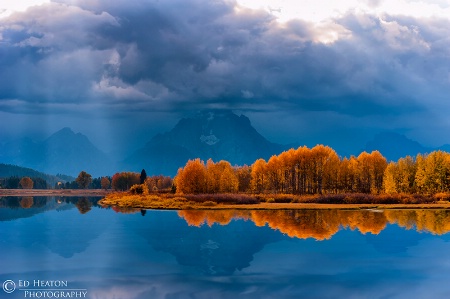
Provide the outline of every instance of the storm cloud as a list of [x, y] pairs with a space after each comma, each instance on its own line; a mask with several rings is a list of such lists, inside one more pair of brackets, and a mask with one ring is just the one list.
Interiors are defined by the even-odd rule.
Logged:
[[[122, 126], [139, 120], [144, 126], [151, 126], [160, 118], [144, 116], [161, 113], [175, 117], [191, 111], [214, 108], [232, 109], [249, 115], [262, 132], [281, 142], [314, 142], [338, 144], [331, 136], [340, 130], [343, 143], [360, 136], [387, 129], [405, 132], [422, 142], [436, 144], [449, 142], [448, 130], [450, 125], [445, 112], [449, 110], [450, 78], [450, 19], [442, 17], [417, 17], [386, 12], [381, 14], [351, 10], [318, 23], [298, 18], [281, 23], [270, 10], [246, 8], [233, 1], [174, 0], [164, 1], [83, 1], [57, 0], [0, 19], [0, 112], [16, 119], [31, 116], [68, 115], [71, 121], [88, 116], [107, 118], [111, 123], [120, 118]], [[370, 1], [369, 5], [376, 7], [381, 1]], [[274, 125], [266, 127], [267, 120]], [[92, 111], [102, 111], [100, 116]]]

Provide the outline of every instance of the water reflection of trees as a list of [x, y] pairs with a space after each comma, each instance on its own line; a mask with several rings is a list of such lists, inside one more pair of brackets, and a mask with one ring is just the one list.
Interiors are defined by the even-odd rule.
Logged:
[[385, 229], [388, 224], [395, 224], [406, 229], [414, 229], [440, 235], [450, 232], [450, 211], [446, 210], [389, 210], [381, 211], [359, 210], [279, 210], [249, 211], [215, 210], [211, 211], [201, 210], [186, 210], [178, 212], [178, 215], [185, 220], [189, 225], [196, 226], [219, 224], [226, 225], [234, 219], [239, 219], [250, 220], [258, 226], [263, 226], [267, 225], [271, 228], [279, 231], [293, 238], [302, 238], [300, 239], [313, 238], [319, 240], [329, 239], [342, 228], [357, 230], [364, 234], [369, 233], [374, 234], [378, 234]]
[[85, 198], [82, 198], [78, 199], [77, 203], [75, 204], [77, 208], [81, 214], [84, 214], [90, 211], [92, 207], [92, 203], [88, 200], [90, 199], [83, 197]]
[[19, 209], [31, 209], [29, 208], [47, 210], [57, 209], [67, 204], [76, 206], [81, 214], [84, 214], [88, 212], [94, 207], [99, 207], [98, 202], [102, 197], [48, 197], [44, 196], [26, 197], [15, 197], [0, 197], [0, 208]]
[[141, 210], [140, 208], [124, 207], [112, 206], [111, 208], [117, 213], [129, 214], [133, 214], [136, 213], [141, 212]]
[[33, 205], [33, 197], [22, 197], [22, 199], [20, 201], [20, 206], [23, 208], [28, 209], [26, 208], [31, 208]]

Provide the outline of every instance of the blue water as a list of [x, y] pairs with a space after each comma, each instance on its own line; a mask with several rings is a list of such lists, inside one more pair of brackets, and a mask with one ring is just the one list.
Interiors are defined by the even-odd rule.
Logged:
[[[339, 225], [339, 230], [320, 240], [310, 237], [290, 237], [286, 229], [269, 225], [257, 226], [252, 219], [235, 217], [225, 225], [212, 221], [208, 225], [189, 222], [186, 217], [176, 211], [146, 211], [144, 217], [140, 212], [125, 214], [93, 206], [83, 214], [71, 203], [59, 204], [50, 199], [46, 204], [37, 208], [6, 207], [0, 208], [0, 287], [4, 281], [11, 280], [16, 283], [16, 290], [8, 295], [0, 288], [0, 298], [25, 298], [25, 288], [19, 288], [19, 282], [50, 281], [66, 281], [69, 289], [86, 289], [86, 298], [347, 298], [450, 298], [450, 235], [405, 228], [389, 223], [377, 234], [361, 233], [360, 229], [343, 224]], [[306, 223], [299, 223], [297, 233], [311, 230], [309, 217]], [[372, 214], [364, 214], [367, 220]]]

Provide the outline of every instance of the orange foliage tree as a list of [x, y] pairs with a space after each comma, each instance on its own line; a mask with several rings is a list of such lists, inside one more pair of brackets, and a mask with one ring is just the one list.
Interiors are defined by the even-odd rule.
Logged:
[[32, 179], [28, 177], [23, 177], [20, 181], [19, 183], [22, 188], [25, 189], [33, 189], [33, 186], [34, 184]]
[[177, 188], [177, 192], [188, 194], [192, 194], [205, 193], [207, 190], [207, 174], [206, 167], [203, 161], [199, 159], [189, 160], [184, 168], [180, 168], [175, 178], [175, 183]]
[[158, 176], [153, 176], [145, 178], [145, 183], [150, 191], [154, 191], [167, 190], [171, 188], [173, 184], [173, 181], [171, 177], [160, 175], [156, 175]]
[[184, 168], [180, 168], [175, 180], [179, 192], [186, 193], [233, 193], [240, 192], [306, 194], [323, 194], [352, 192], [378, 194], [383, 193], [413, 193], [417, 192], [431, 194], [450, 192], [450, 154], [440, 151], [433, 152], [427, 155], [418, 155], [415, 159], [409, 156], [388, 164], [387, 160], [379, 151], [363, 152], [357, 157], [340, 158], [332, 148], [321, 144], [311, 148], [305, 146], [283, 152], [278, 155], [273, 155], [267, 162], [263, 159], [258, 159], [250, 166], [232, 166], [228, 161], [222, 161], [215, 163], [210, 159], [206, 164], [199, 159], [190, 160]]
[[102, 189], [106, 190], [110, 187], [111, 183], [109, 179], [106, 177], [102, 177], [101, 180], [101, 185]]
[[251, 176], [251, 184], [253, 192], [260, 193], [266, 190], [267, 185], [266, 168], [266, 161], [263, 159], [259, 159], [255, 161], [256, 162], [252, 165]]
[[111, 184], [113, 189], [123, 191], [128, 190], [132, 186], [140, 183], [140, 173], [128, 172], [119, 172], [121, 173], [116, 173], [112, 178], [112, 182]]
[[241, 167], [235, 167], [235, 171], [238, 181], [238, 191], [241, 192], [247, 192], [251, 191], [251, 187], [252, 171], [251, 167], [245, 165]]

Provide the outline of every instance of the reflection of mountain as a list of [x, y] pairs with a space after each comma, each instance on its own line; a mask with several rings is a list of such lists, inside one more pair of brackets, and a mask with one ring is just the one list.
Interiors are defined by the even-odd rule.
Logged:
[[365, 239], [379, 252], [390, 254], [400, 254], [404, 252], [409, 248], [418, 244], [423, 239], [429, 237], [425, 234], [419, 234], [414, 230], [406, 230], [403, 228], [396, 226], [390, 226], [378, 235], [366, 234]]
[[0, 221], [5, 221], [31, 217], [37, 214], [53, 210], [62, 211], [71, 209], [76, 207], [82, 215], [90, 210], [92, 206], [98, 206], [99, 197], [92, 197], [88, 198], [84, 197], [47, 197], [43, 196], [31, 197], [19, 197], [9, 196], [7, 197], [0, 197]]
[[133, 222], [131, 224], [136, 227], [128, 228], [135, 232], [147, 241], [154, 249], [172, 254], [181, 265], [191, 266], [196, 268], [205, 273], [212, 274], [229, 274], [242, 269], [248, 267], [253, 259], [253, 255], [261, 250], [265, 245], [282, 239], [283, 236], [269, 229], [256, 227], [251, 222], [241, 221], [237, 221], [229, 222], [227, 227], [216, 225], [209, 227], [194, 227], [183, 224], [181, 219], [174, 214], [170, 213], [150, 213], [147, 217], [143, 217], [151, 223]]
[[[99, 217], [103, 217], [108, 218], [107, 213], [99, 213], [96, 216], [80, 215], [88, 212], [92, 205], [96, 204], [99, 198], [68, 198], [57, 201], [43, 197], [34, 200], [35, 203], [46, 202], [42, 207], [21, 208], [22, 197], [8, 197], [1, 200], [2, 206], [7, 206], [10, 208], [0, 208], [0, 221], [4, 221], [32, 217], [25, 222], [21, 222], [16, 226], [17, 232], [15, 237], [17, 237], [15, 242], [19, 242], [23, 248], [26, 248], [40, 244], [46, 247], [51, 251], [65, 258], [70, 258], [75, 254], [85, 251], [89, 244], [99, 236], [105, 228], [96, 224], [100, 221]], [[51, 211], [56, 211], [59, 213], [54, 214], [43, 221], [42, 218], [34, 217], [38, 214]], [[79, 221], [83, 221], [83, 226], [80, 226]], [[89, 227], [89, 229], [83, 229], [83, 227]], [[78, 211], [73, 209], [78, 207]], [[37, 225], [32, 224], [37, 221]], [[36, 227], [40, 228], [37, 232]]]
[[[55, 253], [65, 258], [69, 258], [76, 254], [83, 252], [88, 248], [90, 244], [102, 234], [106, 227], [97, 224], [100, 222], [105, 223], [108, 221], [109, 217], [107, 213], [98, 213], [94, 216], [89, 214], [82, 215], [77, 211], [72, 210], [62, 213], [60, 217], [56, 218], [52, 218], [52, 221], [47, 221], [48, 228], [45, 233], [41, 235], [42, 240], [38, 241]], [[84, 225], [79, 225], [81, 220]]]
[[7, 221], [16, 219], [32, 217], [34, 215], [61, 208], [68, 205], [64, 203], [58, 204], [53, 198], [43, 197], [34, 197], [32, 204], [27, 208], [23, 208], [23, 197], [4, 197], [0, 199], [0, 221]]
[[378, 211], [362, 210], [290, 210], [238, 211], [240, 212], [218, 210], [208, 211], [187, 210], [178, 212], [180, 217], [184, 218], [189, 225], [200, 226], [205, 223], [210, 226], [216, 223], [222, 225], [226, 225], [234, 218], [249, 220], [253, 221], [257, 226], [263, 226], [267, 224], [270, 228], [277, 230], [291, 237], [304, 239], [309, 238], [313, 238], [319, 240], [329, 239], [340, 230], [341, 227], [353, 230], [357, 229], [362, 233], [379, 234], [388, 224], [396, 224], [403, 228], [410, 229], [414, 228], [419, 231], [425, 231], [440, 235], [450, 232], [450, 211], [446, 210], [386, 210], [382, 212]]
[[[381, 211], [359, 210], [270, 210], [258, 211], [242, 210], [238, 211], [228, 210], [186, 210], [177, 212], [180, 218], [175, 218], [173, 213], [167, 212], [149, 213], [140, 221], [135, 221], [128, 223], [126, 229], [134, 232], [143, 238], [156, 250], [168, 253], [176, 257], [178, 264], [194, 267], [208, 274], [218, 275], [229, 274], [249, 266], [255, 254], [261, 251], [264, 246], [285, 239], [285, 235], [294, 238], [303, 239], [312, 238], [318, 240], [330, 239], [342, 228], [358, 231], [369, 236], [379, 234], [391, 223], [407, 229], [414, 228], [436, 234], [442, 234], [450, 231], [450, 211], [444, 210], [391, 210]], [[410, 243], [417, 242], [417, 236], [411, 236], [410, 240], [406, 240], [393, 251], [404, 251]], [[380, 251], [384, 250], [375, 243], [369, 240]], [[188, 226], [182, 224], [180, 217], [187, 222]], [[381, 244], [386, 238], [377, 241]], [[392, 237], [398, 237], [397, 233]]]

